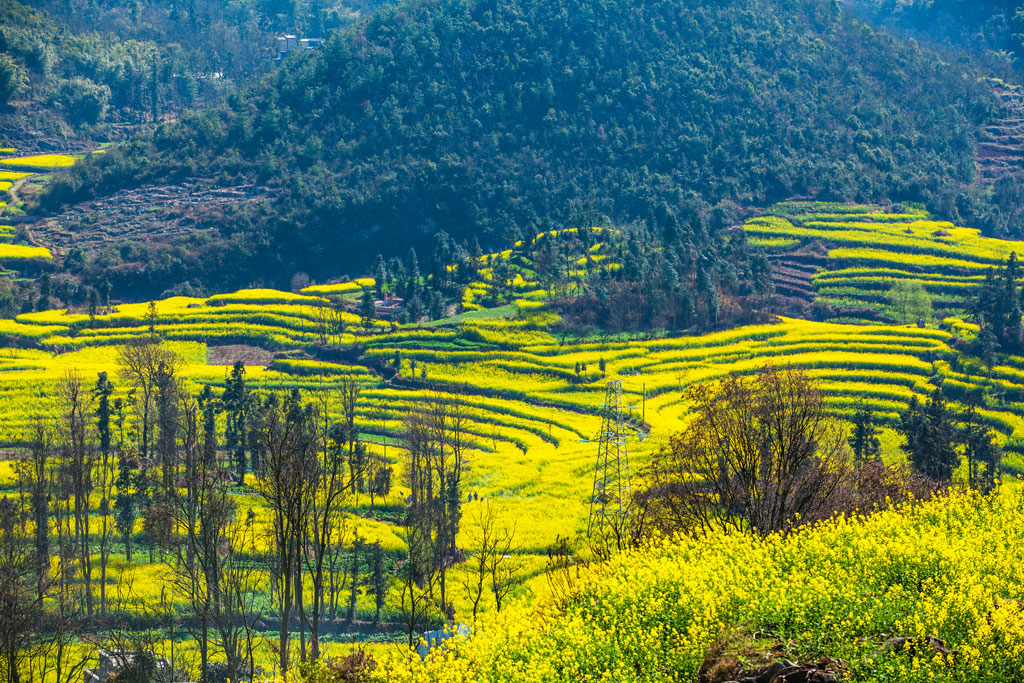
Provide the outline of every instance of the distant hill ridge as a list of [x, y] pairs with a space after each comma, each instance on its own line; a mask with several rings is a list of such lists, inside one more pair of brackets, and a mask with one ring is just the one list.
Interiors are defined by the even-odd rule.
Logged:
[[219, 235], [178, 254], [180, 269], [122, 268], [120, 283], [141, 293], [159, 291], [188, 279], [212, 288], [257, 284], [282, 285], [299, 270], [319, 280], [367, 265], [375, 253], [404, 253], [443, 228], [456, 239], [493, 247], [551, 227], [639, 222], [655, 234], [702, 248], [718, 225], [708, 219], [708, 207], [724, 200], [761, 205], [794, 196], [863, 201], [919, 200], [943, 218], [975, 212], [982, 199], [970, 195], [977, 138], [997, 107], [989, 88], [924, 48], [876, 32], [843, 15], [837, 3], [822, 0], [676, 3], [668, 0], [581, 2], [442, 0], [387, 5], [353, 30], [335, 33], [319, 52], [287, 60], [278, 73], [220, 109], [194, 114], [54, 184], [42, 204], [49, 209], [144, 182], [177, 182], [200, 176], [234, 184], [242, 178], [276, 187], [274, 197], [215, 220]]

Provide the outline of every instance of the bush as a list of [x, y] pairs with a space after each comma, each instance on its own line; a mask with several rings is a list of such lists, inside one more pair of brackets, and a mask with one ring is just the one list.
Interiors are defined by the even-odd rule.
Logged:
[[300, 665], [298, 680], [304, 683], [368, 683], [372, 680], [371, 676], [373, 671], [377, 668], [376, 662], [371, 655], [361, 650], [357, 650], [344, 657], [320, 660], [314, 663], [305, 663]]
[[28, 87], [28, 79], [25, 70], [20, 66], [8, 55], [0, 54], [0, 106], [6, 106], [10, 100], [23, 92]]
[[58, 93], [58, 100], [65, 110], [69, 121], [77, 125], [94, 125], [105, 118], [111, 95], [109, 87], [97, 84], [86, 78], [74, 78], [60, 82]]

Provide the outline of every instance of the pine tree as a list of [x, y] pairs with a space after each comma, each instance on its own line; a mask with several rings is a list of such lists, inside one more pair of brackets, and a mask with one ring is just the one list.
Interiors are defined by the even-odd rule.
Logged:
[[92, 393], [96, 401], [97, 434], [100, 441], [100, 451], [105, 456], [109, 455], [111, 447], [111, 426], [112, 408], [110, 399], [113, 392], [113, 385], [109, 382], [107, 372], [99, 372], [97, 382]]
[[157, 308], [155, 302], [151, 301], [148, 306], [146, 317], [147, 325], [151, 340], [157, 339], [156, 325], [158, 318]]
[[102, 305], [105, 309], [110, 307], [110, 297], [112, 289], [112, 286], [109, 280], [104, 280], [101, 284], [99, 290]]
[[223, 396], [224, 406], [227, 416], [227, 422], [225, 432], [225, 445], [234, 464], [236, 475], [240, 484], [244, 481], [247, 462], [246, 457], [246, 449], [248, 438], [248, 416], [251, 400], [250, 394], [245, 380], [245, 367], [241, 361], [237, 361], [233, 367]]
[[378, 253], [376, 260], [374, 272], [375, 274], [375, 286], [377, 297], [383, 300], [384, 294], [384, 288], [388, 278], [388, 271], [382, 254]]
[[903, 449], [909, 457], [914, 468], [919, 472], [936, 481], [949, 482], [959, 460], [956, 445], [958, 438], [958, 431], [953, 420], [954, 416], [948, 408], [940, 386], [938, 386], [922, 409], [915, 397], [903, 415], [900, 430], [904, 437]]
[[364, 327], [368, 328], [372, 326], [372, 322], [376, 317], [376, 307], [373, 296], [373, 291], [368, 287], [363, 288], [359, 307], [359, 311]]
[[993, 486], [1000, 472], [1001, 452], [995, 441], [995, 437], [991, 429], [979, 421], [976, 407], [972, 404], [963, 417], [963, 426], [961, 436], [968, 468], [968, 482], [970, 486], [988, 490]]
[[873, 420], [873, 409], [868, 405], [862, 402], [858, 407], [853, 420], [854, 429], [848, 440], [854, 454], [856, 464], [858, 468], [862, 467], [870, 461], [879, 459], [880, 447], [880, 441], [877, 435], [878, 431]]
[[980, 325], [980, 331], [978, 338], [982, 359], [987, 371], [987, 377], [991, 379], [993, 367], [995, 363], [998, 344], [997, 338], [991, 327], [986, 323], [986, 319], [982, 317]]
[[131, 549], [131, 541], [138, 514], [138, 485], [136, 473], [128, 463], [127, 458], [122, 458], [117, 484], [118, 493], [115, 499], [115, 525], [123, 537], [126, 560], [130, 564], [132, 560]]

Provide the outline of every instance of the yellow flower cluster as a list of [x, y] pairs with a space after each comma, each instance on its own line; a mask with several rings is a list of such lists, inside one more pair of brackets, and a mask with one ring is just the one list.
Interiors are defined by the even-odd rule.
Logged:
[[76, 157], [71, 155], [57, 154], [49, 154], [47, 155], [40, 155], [10, 158], [0, 160], [0, 164], [17, 167], [42, 168], [59, 168], [71, 166], [77, 161]]
[[[832, 522], [764, 540], [737, 534], [718, 534], [706, 539], [669, 541], [656, 548], [624, 555], [582, 579], [578, 592], [560, 598], [561, 610], [553, 599], [533, 608], [516, 607], [479, 622], [474, 635], [420, 661], [414, 656], [391, 656], [378, 671], [383, 681], [693, 681], [711, 646], [725, 636], [745, 635], [747, 648], [780, 648], [778, 656], [808, 660], [829, 656], [848, 663], [851, 680], [910, 683], [929, 681], [1020, 681], [1024, 671], [1024, 612], [1018, 596], [1024, 595], [1024, 490], [1016, 483], [985, 497], [962, 491], [927, 502]], [[886, 643], [894, 636], [913, 639], [901, 648]], [[949, 653], [929, 645], [928, 636], [943, 640]]]

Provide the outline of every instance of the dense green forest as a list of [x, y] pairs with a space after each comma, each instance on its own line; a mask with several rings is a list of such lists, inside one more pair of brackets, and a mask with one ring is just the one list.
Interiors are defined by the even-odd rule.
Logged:
[[[321, 51], [290, 59], [272, 76], [216, 109], [195, 113], [96, 161], [77, 167], [42, 199], [46, 210], [143, 183], [205, 177], [231, 184], [245, 178], [274, 187], [274, 199], [224, 213], [215, 238], [175, 251], [160, 268], [105, 257], [102, 275], [142, 296], [188, 281], [205, 289], [258, 282], [283, 285], [300, 269], [317, 280], [364, 268], [377, 252], [402, 254], [443, 228], [459, 243], [477, 237], [486, 248], [555, 226], [641, 222], [699, 250], [715, 239], [707, 215], [723, 201], [755, 206], [797, 195], [840, 200], [921, 202], [952, 219], [987, 211], [985, 196], [972, 190], [975, 144], [980, 128], [997, 110], [986, 86], [962, 64], [949, 64], [928, 49], [867, 28], [830, 1], [774, 2], [571, 2], [449, 0], [385, 6], [352, 29], [335, 32]], [[987, 222], [999, 229], [998, 210]], [[142, 251], [152, 264], [153, 244]]]
[[[201, 96], [197, 88], [175, 87], [173, 73], [185, 66], [185, 54], [174, 46], [142, 40], [120, 41], [115, 36], [92, 33], [76, 33], [50, 15], [36, 11], [17, 2], [4, 2], [0, 7], [0, 102], [4, 121], [3, 142], [24, 148], [23, 129], [31, 128], [62, 137], [68, 134], [67, 128], [95, 124], [108, 120], [123, 123], [136, 123], [150, 119], [168, 105], [190, 105]], [[192, 87], [199, 82], [190, 79]]]
[[1024, 6], [1017, 0], [983, 0], [976, 2], [964, 2], [960, 0], [850, 0], [845, 6], [876, 24], [958, 51], [970, 53], [998, 76], [1019, 81], [1024, 63]]
[[[98, 124], [136, 124], [175, 119], [184, 111], [218, 103], [249, 79], [272, 71], [277, 53], [276, 35], [289, 32], [318, 38], [333, 29], [355, 23], [362, 12], [370, 12], [377, 5], [373, 0], [289, 2], [246, 0], [227, 3], [196, 0], [177, 2], [165, 0], [112, 2], [36, 0], [27, 3], [5, 0], [0, 9], [0, 141], [27, 150], [107, 139], [122, 139], [135, 129], [122, 130]], [[40, 133], [51, 135], [51, 139], [40, 144]]]
[[293, 33], [306, 36], [323, 37], [331, 30], [349, 25], [381, 4], [381, 0], [235, 0], [231, 2], [215, 0], [39, 0], [27, 0], [27, 4], [60, 17], [78, 31], [102, 31], [115, 34], [124, 39], [142, 39], [176, 43], [207, 58], [210, 69], [232, 71], [238, 75], [252, 72], [245, 67], [251, 56], [243, 53], [253, 46], [252, 38], [264, 34]]

